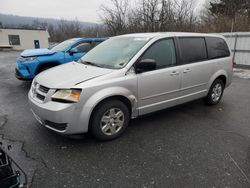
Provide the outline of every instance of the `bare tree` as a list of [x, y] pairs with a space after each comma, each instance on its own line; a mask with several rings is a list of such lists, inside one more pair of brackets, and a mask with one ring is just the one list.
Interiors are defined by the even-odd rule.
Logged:
[[161, 11], [159, 17], [159, 22], [160, 26], [159, 30], [162, 31], [169, 31], [174, 30], [175, 24], [175, 13], [173, 8], [174, 4], [171, 0], [162, 0], [161, 3]]
[[107, 28], [106, 26], [102, 24], [103, 25], [99, 24], [97, 24], [94, 26], [83, 29], [82, 34], [85, 37], [104, 37], [108, 36]]
[[189, 1], [190, 0], [175, 0], [174, 6], [175, 16], [175, 22], [176, 30], [179, 31], [195, 31], [196, 20], [195, 11], [195, 5], [193, 0]]
[[82, 30], [79, 21], [77, 19], [74, 21], [70, 21], [70, 22], [66, 20], [62, 19], [61, 19], [57, 27], [57, 31], [58, 39], [56, 40], [61, 41], [68, 39], [69, 38], [80, 37], [82, 34]]
[[142, 0], [141, 6], [143, 7], [141, 8], [142, 14], [142, 19], [144, 23], [144, 27], [145, 31], [152, 32], [154, 32], [158, 30], [159, 22], [159, 17], [160, 13], [159, 2], [161, 1], [157, 0]]
[[101, 9], [104, 16], [101, 17], [104, 23], [108, 28], [111, 35], [126, 33], [135, 32], [144, 32], [167, 31], [172, 31], [176, 30], [181, 31], [190, 31], [195, 30], [195, 25], [197, 21], [195, 14], [195, 6], [193, 1], [185, 0], [140, 0], [136, 1], [138, 5], [132, 9], [129, 5], [127, 0], [112, 0], [113, 4], [113, 8], [109, 8], [104, 6], [103, 5]]
[[101, 8], [103, 14], [101, 17], [102, 20], [111, 34], [115, 34], [113, 35], [124, 33], [125, 30], [126, 32], [127, 27], [127, 23], [128, 19], [127, 18], [129, 6], [128, 0], [111, 0], [113, 4], [114, 8], [110, 8], [106, 6], [102, 5]]
[[32, 26], [33, 27], [37, 29], [47, 29], [48, 27], [48, 23], [46, 22], [42, 22], [37, 19], [33, 21]]

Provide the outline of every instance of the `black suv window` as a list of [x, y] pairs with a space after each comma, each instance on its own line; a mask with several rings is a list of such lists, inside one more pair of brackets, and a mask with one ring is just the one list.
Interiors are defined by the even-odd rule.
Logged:
[[91, 42], [83, 42], [85, 43], [81, 43], [75, 46], [77, 47], [74, 48], [77, 48], [78, 52], [87, 52], [92, 49], [92, 45]]
[[184, 38], [179, 38], [179, 41], [181, 53], [182, 63], [190, 63], [202, 61], [207, 59], [207, 51], [206, 46], [205, 39], [200, 37], [182, 37]]
[[230, 52], [226, 43], [223, 39], [215, 37], [207, 37], [206, 39], [208, 51], [208, 55], [210, 59], [212, 59], [226, 57], [230, 56]]
[[158, 69], [175, 65], [176, 63], [176, 54], [175, 47], [173, 39], [163, 39], [165, 40], [161, 40], [152, 45], [144, 54], [141, 58], [142, 60], [145, 59], [152, 59], [156, 61], [157, 66], [156, 68]]

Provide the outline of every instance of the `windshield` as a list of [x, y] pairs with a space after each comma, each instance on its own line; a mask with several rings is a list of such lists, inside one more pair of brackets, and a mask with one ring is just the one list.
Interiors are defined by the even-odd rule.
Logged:
[[102, 43], [93, 49], [84, 56], [81, 58], [80, 62], [83, 62], [90, 63], [104, 67], [116, 69], [119, 69], [125, 66], [133, 57], [150, 39], [151, 38], [135, 37], [115, 37], [117, 38], [112, 38]]
[[65, 51], [68, 47], [70, 45], [76, 41], [74, 40], [70, 39], [72, 40], [67, 40], [61, 43], [60, 43], [51, 49], [51, 50], [58, 51]]

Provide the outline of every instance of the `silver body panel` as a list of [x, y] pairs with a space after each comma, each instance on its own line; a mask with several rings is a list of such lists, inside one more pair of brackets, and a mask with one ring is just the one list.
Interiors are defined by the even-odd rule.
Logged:
[[[133, 71], [133, 65], [148, 47], [156, 41], [163, 38], [181, 36], [219, 36], [213, 35], [183, 33], [152, 33], [148, 34], [132, 34], [127, 36], [147, 37], [152, 38], [130, 61], [124, 68], [117, 70], [107, 69], [76, 63], [74, 62], [53, 68], [38, 75], [33, 81], [32, 86], [28, 95], [30, 106], [34, 115], [39, 122], [48, 128], [62, 134], [73, 134], [84, 133], [88, 131], [90, 118], [93, 110], [101, 101], [110, 97], [121, 96], [129, 100], [131, 104], [131, 118], [135, 118], [142, 115], [173, 106], [206, 96], [211, 85], [216, 78], [222, 75], [226, 77], [226, 88], [230, 85], [232, 78], [232, 57], [204, 61], [201, 63], [195, 63], [166, 68], [138, 74]], [[80, 101], [76, 103], [64, 103], [51, 101], [51, 97], [56, 90], [65, 88], [69, 89], [73, 88], [82, 89]], [[66, 129], [62, 131], [53, 128], [46, 124], [47, 120], [52, 122], [61, 123], [67, 123]], [[40, 85], [44, 86], [49, 89], [47, 93], [44, 93], [39, 90]], [[44, 96], [44, 100], [36, 97], [38, 93]]]

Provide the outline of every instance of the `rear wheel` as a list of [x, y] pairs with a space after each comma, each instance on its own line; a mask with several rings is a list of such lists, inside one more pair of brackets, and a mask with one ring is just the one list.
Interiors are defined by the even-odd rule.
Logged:
[[205, 103], [209, 105], [215, 105], [219, 103], [223, 95], [225, 85], [224, 87], [224, 85], [223, 81], [220, 79], [216, 79], [211, 86], [209, 91], [208, 94], [205, 99]]
[[120, 136], [125, 130], [128, 125], [129, 121], [129, 111], [126, 105], [122, 102], [118, 100], [111, 100], [99, 105], [94, 111], [91, 118], [90, 126], [90, 130], [93, 135], [96, 139], [105, 141], [114, 139]]

